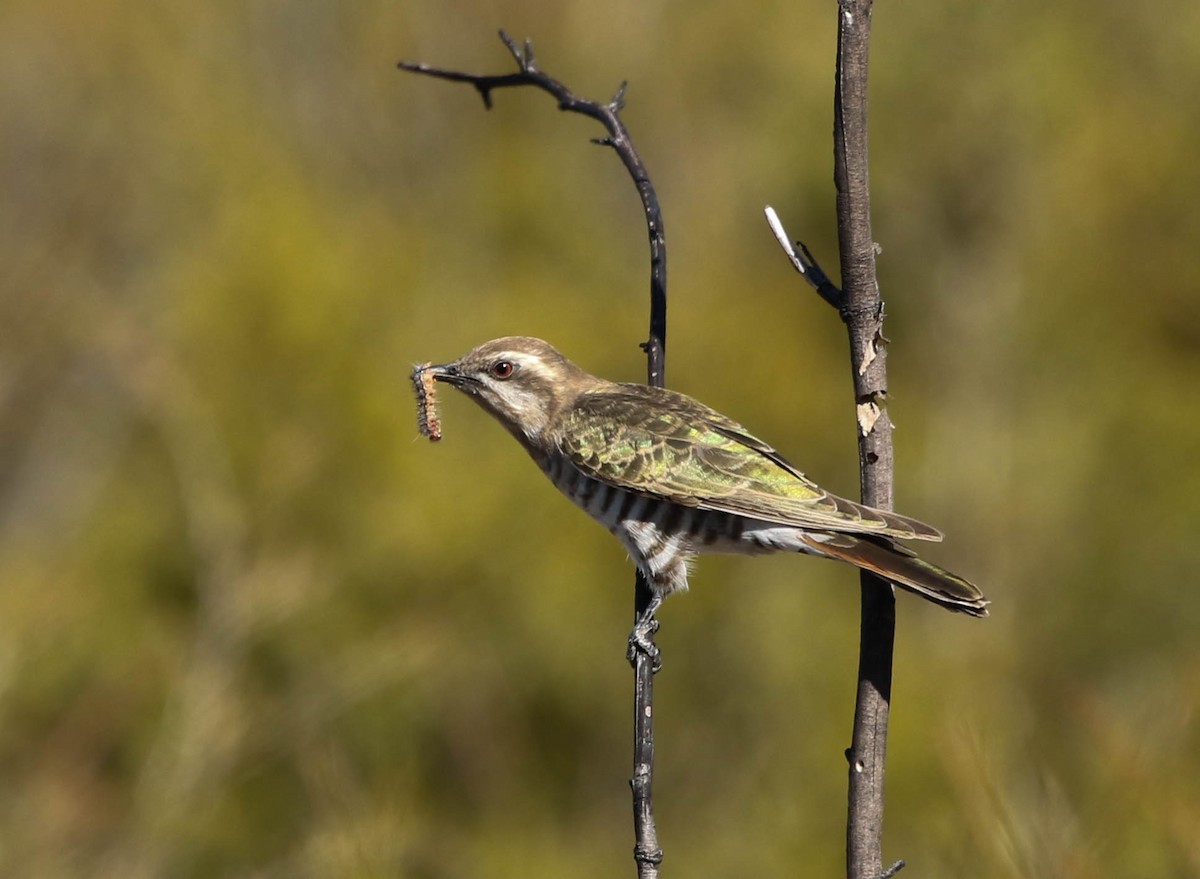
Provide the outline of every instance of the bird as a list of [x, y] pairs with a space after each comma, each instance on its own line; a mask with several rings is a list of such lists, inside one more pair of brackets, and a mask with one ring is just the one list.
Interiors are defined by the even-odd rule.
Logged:
[[728, 417], [681, 392], [633, 383], [618, 383], [589, 374], [540, 338], [508, 336], [483, 343], [452, 362], [417, 367], [465, 394], [507, 429], [559, 491], [620, 540], [651, 589], [651, 599], [637, 617], [629, 648], [658, 655], [649, 637], [658, 626], [655, 616], [666, 596], [687, 590], [690, 564], [697, 555], [711, 553], [757, 554], [790, 551], [847, 562], [949, 610], [983, 618], [989, 604], [976, 584], [923, 560], [896, 540], [941, 541], [941, 531], [915, 519], [847, 500], [821, 488], [771, 446]]

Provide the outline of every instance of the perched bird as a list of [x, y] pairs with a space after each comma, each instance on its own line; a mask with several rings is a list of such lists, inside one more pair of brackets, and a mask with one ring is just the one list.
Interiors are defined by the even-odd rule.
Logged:
[[570, 499], [619, 539], [650, 584], [654, 596], [631, 636], [631, 646], [647, 648], [655, 611], [667, 595], [687, 588], [688, 564], [697, 554], [715, 552], [748, 554], [793, 551], [849, 562], [950, 610], [986, 617], [988, 603], [975, 584], [922, 560], [892, 539], [941, 540], [939, 531], [919, 521], [840, 498], [817, 486], [773, 448], [724, 415], [679, 392], [630, 383], [616, 383], [588, 374], [541, 339], [515, 336], [489, 341], [450, 363], [423, 367], [437, 379], [461, 390], [499, 421], [521, 444], [550, 480]]

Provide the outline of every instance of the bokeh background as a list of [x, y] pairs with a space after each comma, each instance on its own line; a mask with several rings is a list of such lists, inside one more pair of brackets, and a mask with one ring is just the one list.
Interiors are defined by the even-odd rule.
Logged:
[[[444, 360], [501, 333], [542, 335], [597, 374], [639, 381], [647, 311], [647, 253], [639, 203], [614, 154], [587, 143], [600, 130], [533, 91], [502, 91], [488, 114], [472, 89], [398, 73], [401, 57], [483, 72], [510, 69], [495, 29], [534, 38], [542, 65], [584, 95], [604, 98], [629, 79], [627, 120], [664, 202], [670, 264], [669, 382], [747, 423], [834, 491], [856, 494], [854, 418], [843, 326], [786, 265], [760, 214], [767, 203], [836, 271], [830, 131], [835, 4], [468, 0], [452, 3], [5, 0], [0, 22], [0, 875], [36, 877], [436, 877], [632, 875], [629, 797], [631, 674], [622, 655], [632, 607], [632, 569], [615, 542], [555, 493], [506, 434], [465, 400], [443, 397], [444, 442], [419, 441], [406, 374], [414, 360]], [[1081, 2], [933, 3], [877, 4], [871, 85], [874, 218], [889, 336], [899, 509], [949, 533], [931, 557], [985, 585], [994, 614], [982, 623], [900, 596], [885, 852], [924, 877], [1200, 876], [1200, 419], [1200, 162], [1200, 5]], [[856, 576], [827, 562], [791, 558], [702, 560], [689, 594], [663, 610], [656, 802], [668, 876], [839, 875], [857, 632]]]

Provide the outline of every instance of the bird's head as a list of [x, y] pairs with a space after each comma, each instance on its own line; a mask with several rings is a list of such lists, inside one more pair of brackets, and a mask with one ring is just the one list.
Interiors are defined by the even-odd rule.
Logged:
[[484, 343], [453, 362], [429, 367], [436, 380], [450, 384], [466, 394], [492, 415], [520, 440], [531, 445], [540, 445], [561, 409], [599, 380], [577, 367], [546, 342], [536, 338], [515, 336], [500, 338]]

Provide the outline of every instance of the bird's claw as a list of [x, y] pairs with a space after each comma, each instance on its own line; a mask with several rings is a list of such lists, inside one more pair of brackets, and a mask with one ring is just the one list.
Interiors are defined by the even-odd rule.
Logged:
[[637, 621], [628, 638], [627, 658], [631, 665], [635, 665], [639, 653], [648, 657], [651, 662], [653, 672], [658, 672], [662, 666], [661, 652], [653, 640], [653, 636], [660, 626], [657, 619], [652, 617]]

